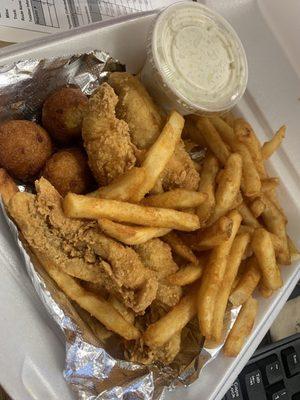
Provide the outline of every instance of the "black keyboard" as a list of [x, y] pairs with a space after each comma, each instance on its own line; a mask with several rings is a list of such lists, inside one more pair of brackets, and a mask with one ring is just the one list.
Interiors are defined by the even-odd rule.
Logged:
[[300, 400], [300, 334], [296, 334], [275, 343], [269, 344], [257, 350], [230, 389], [222, 400]]

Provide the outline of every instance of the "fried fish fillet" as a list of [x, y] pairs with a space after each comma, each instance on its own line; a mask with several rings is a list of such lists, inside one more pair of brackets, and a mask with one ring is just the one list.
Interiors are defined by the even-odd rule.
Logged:
[[[155, 141], [159, 135], [163, 127], [165, 118], [161, 110], [157, 107], [144, 87], [138, 79], [130, 74], [125, 72], [115, 72], [110, 74], [108, 82], [113, 88], [119, 99], [116, 109], [116, 116], [126, 121], [129, 127], [129, 131], [133, 144], [139, 149], [148, 149]], [[193, 163], [185, 149], [182, 141], [180, 141], [171, 160], [160, 178], [164, 190], [181, 187], [191, 190], [197, 190], [199, 183], [199, 175]]]
[[37, 195], [19, 192], [12, 197], [9, 204], [9, 211], [32, 249], [51, 258], [65, 273], [86, 281], [98, 282], [109, 292], [113, 294], [128, 307], [139, 313], [144, 311], [156, 297], [157, 287], [157, 280], [153, 272], [144, 266], [138, 254], [131, 248], [126, 247], [100, 233], [96, 223], [66, 218], [61, 207], [61, 196], [46, 179], [42, 178], [36, 182]]
[[115, 117], [115, 107], [118, 101], [118, 98], [111, 87], [107, 83], [103, 83], [95, 92], [89, 100], [87, 110], [84, 116], [82, 126], [82, 136], [84, 141], [84, 145], [88, 155], [89, 165], [95, 177], [99, 184], [105, 186], [115, 178], [122, 174], [134, 166], [136, 161], [134, 150], [135, 150], [130, 138], [128, 124], [124, 121]]
[[156, 298], [160, 303], [171, 307], [178, 303], [181, 297], [182, 293], [181, 287], [169, 283], [166, 278], [171, 274], [177, 271], [178, 267], [172, 257], [171, 249], [169, 245], [161, 240], [156, 238], [154, 238], [142, 244], [134, 246], [135, 250], [139, 255], [142, 261], [146, 267], [154, 271], [158, 281], [158, 288]]
[[130, 132], [132, 142], [140, 149], [148, 149], [154, 142], [157, 138], [164, 124], [164, 115], [154, 102], [144, 87], [137, 78], [126, 72], [116, 72], [109, 75], [108, 83], [112, 86], [119, 98], [116, 108], [117, 117], [127, 122]]
[[188, 190], [198, 190], [199, 183], [200, 179], [199, 174], [196, 169], [194, 163], [185, 149], [184, 142], [180, 140], [175, 149], [174, 155], [170, 160], [165, 169], [162, 175], [159, 179], [161, 180], [163, 188], [166, 190], [170, 190], [178, 188], [184, 188]]

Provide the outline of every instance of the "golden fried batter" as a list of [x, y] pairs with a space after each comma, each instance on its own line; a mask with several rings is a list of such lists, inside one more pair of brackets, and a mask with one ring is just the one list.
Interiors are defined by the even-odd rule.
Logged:
[[136, 159], [134, 152], [134, 147], [130, 139], [128, 126], [125, 121], [117, 119], [115, 115], [115, 109], [118, 99], [113, 90], [107, 83], [103, 83], [95, 92], [89, 101], [86, 113], [83, 119], [82, 130], [84, 145], [88, 155], [90, 167], [96, 179], [100, 185], [106, 185], [114, 179], [128, 170], [135, 165]]
[[[181, 344], [181, 332], [178, 332], [166, 343], [162, 347], [153, 348], [148, 347], [144, 342], [142, 337], [133, 342], [127, 342], [126, 345], [125, 357], [132, 362], [139, 362], [148, 365], [158, 360], [165, 364], [170, 364], [174, 359], [180, 350]], [[145, 331], [149, 325], [155, 322], [168, 312], [168, 308], [156, 302], [153, 302], [150, 307], [149, 311], [143, 316], [136, 318], [136, 325], [140, 331]]]
[[158, 238], [154, 238], [142, 244], [136, 245], [134, 247], [135, 250], [139, 255], [142, 261], [146, 267], [150, 268], [155, 271], [159, 281], [178, 270], [178, 265], [173, 261], [171, 249], [169, 245]]
[[[119, 97], [119, 101], [116, 107], [116, 113], [118, 118], [122, 118], [127, 122], [132, 142], [136, 145], [138, 149], [147, 149], [155, 142], [161, 131], [164, 124], [164, 117], [162, 112], [155, 104], [146, 90], [139, 80], [130, 74], [125, 72], [113, 72], [109, 78], [109, 83], [113, 88]], [[173, 188], [184, 188], [197, 191], [199, 182], [199, 176], [192, 161], [185, 149], [182, 141], [180, 141], [176, 148], [174, 155], [163, 172], [160, 178], [164, 190], [169, 190]]]
[[184, 146], [184, 142], [180, 140], [175, 149], [174, 155], [173, 156], [167, 165], [160, 178], [164, 190], [171, 190], [180, 187], [184, 188], [188, 190], [198, 190], [199, 183], [200, 179], [199, 175], [192, 160], [189, 155], [186, 151]]
[[181, 332], [177, 332], [179, 333], [174, 334], [172, 338], [166, 343], [162, 346], [154, 349], [150, 348], [144, 343], [142, 339], [139, 339], [134, 342], [129, 344], [125, 355], [128, 360], [132, 362], [138, 362], [147, 365], [149, 365], [156, 361], [159, 361], [167, 365], [171, 363], [179, 352], [181, 344]]
[[63, 144], [71, 143], [80, 138], [81, 134], [81, 129], [83, 114], [88, 102], [88, 98], [79, 88], [69, 87], [64, 87], [57, 90], [50, 95], [44, 102], [42, 112], [42, 123], [53, 139]]
[[91, 188], [93, 181], [92, 175], [87, 163], [87, 158], [83, 151], [79, 148], [73, 147], [75, 148], [62, 149], [51, 156], [46, 163], [44, 168], [42, 174], [58, 191], [63, 197], [69, 192], [80, 194], [87, 193]]
[[0, 124], [0, 165], [7, 170], [7, 172], [15, 178], [25, 181], [30, 181], [37, 176], [40, 171], [43, 167], [47, 159], [51, 156], [52, 150], [52, 145], [51, 140], [47, 132], [40, 126], [33, 122], [25, 120], [10, 120]]
[[37, 195], [19, 192], [13, 196], [9, 204], [9, 212], [17, 223], [21, 231], [31, 248], [47, 256], [66, 273], [83, 280], [101, 283], [107, 291], [115, 295], [127, 306], [131, 308], [136, 312], [143, 312], [151, 303], [155, 299], [157, 290], [157, 280], [153, 272], [145, 267], [139, 257], [132, 248], [126, 247], [100, 233], [96, 223], [66, 218], [61, 207], [61, 197], [51, 184], [46, 179], [42, 178], [36, 182]]
[[119, 98], [116, 108], [116, 116], [126, 121], [129, 127], [132, 142], [140, 149], [147, 149], [152, 145], [160, 133], [164, 123], [164, 118], [162, 113], [155, 104], [146, 90], [139, 80], [130, 74], [125, 72], [116, 72], [109, 75], [108, 83], [112, 86]]
[[158, 287], [156, 299], [167, 306], [174, 306], [180, 300], [182, 293], [181, 287], [174, 285], [170, 285], [165, 278], [178, 270], [178, 266], [173, 260], [170, 246], [166, 243], [156, 238], [154, 238], [142, 244], [134, 246], [142, 261], [146, 267], [154, 271], [158, 280]]

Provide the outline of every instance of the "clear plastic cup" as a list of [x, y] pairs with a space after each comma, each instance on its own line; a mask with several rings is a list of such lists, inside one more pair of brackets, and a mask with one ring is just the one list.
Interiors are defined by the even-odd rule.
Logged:
[[141, 79], [155, 100], [167, 110], [175, 109], [184, 115], [192, 113], [208, 115], [213, 114], [221, 114], [231, 109], [241, 98], [246, 88], [248, 76], [248, 70], [245, 52], [241, 42], [235, 31], [224, 18], [205, 6], [194, 2], [180, 2], [167, 7], [158, 14], [147, 39], [147, 60], [141, 72]]

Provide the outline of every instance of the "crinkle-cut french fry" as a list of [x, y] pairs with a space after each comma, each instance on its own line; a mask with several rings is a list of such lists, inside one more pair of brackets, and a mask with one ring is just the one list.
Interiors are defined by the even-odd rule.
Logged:
[[167, 243], [169, 244], [169, 245], [176, 254], [190, 262], [196, 264], [197, 262], [197, 258], [193, 252], [182, 240], [176, 233], [172, 231], [164, 236], [162, 239]]
[[279, 178], [277, 177], [269, 177], [267, 178], [266, 178], [261, 181], [262, 187], [261, 189], [262, 193], [267, 193], [271, 191], [272, 191], [278, 187], [279, 183]]
[[185, 209], [190, 208], [197, 207], [207, 200], [208, 196], [207, 193], [192, 191], [184, 189], [175, 189], [170, 191], [150, 196], [146, 198], [142, 201], [142, 204], [149, 206], [165, 208], [178, 209]]
[[201, 172], [201, 177], [199, 185], [199, 192], [207, 193], [208, 197], [206, 201], [199, 206], [196, 210], [196, 214], [198, 215], [199, 219], [201, 225], [205, 225], [205, 224], [211, 215], [213, 211], [215, 204], [215, 180], [217, 173], [219, 169], [218, 162], [217, 158], [211, 154], [207, 154], [204, 161]]
[[133, 167], [133, 168], [126, 172], [122, 175], [117, 178], [111, 183], [107, 186], [102, 187], [95, 191], [88, 194], [88, 196], [105, 198], [106, 199], [110, 199], [124, 201], [129, 201], [139, 187], [143, 182], [146, 176], [146, 172], [144, 168]]
[[216, 298], [222, 282], [224, 275], [229, 254], [235, 237], [241, 222], [241, 215], [236, 210], [229, 212], [227, 216], [234, 221], [230, 238], [225, 242], [214, 248], [211, 252], [207, 266], [204, 271], [203, 276], [201, 280], [200, 287], [198, 294], [198, 317], [200, 330], [201, 334], [210, 340], [212, 333], [213, 316]]
[[233, 151], [239, 153], [241, 156], [243, 161], [242, 174], [242, 181], [241, 186], [244, 194], [249, 197], [255, 196], [259, 194], [261, 189], [261, 185], [260, 178], [255, 166], [254, 162], [248, 149], [244, 144], [238, 141], [233, 129], [227, 124], [219, 117], [211, 117], [210, 119], [212, 123], [215, 127], [219, 133], [221, 137], [230, 147]]
[[170, 229], [168, 228], [146, 227], [133, 225], [126, 225], [115, 222], [110, 220], [106, 218], [99, 218], [98, 223], [102, 231], [107, 235], [125, 244], [130, 245], [135, 245], [144, 243], [153, 238], [163, 236], [170, 232]]
[[181, 331], [188, 322], [193, 318], [197, 311], [196, 299], [196, 295], [197, 291], [195, 289], [191, 289], [187, 295], [182, 298], [178, 304], [174, 306], [171, 310], [160, 319], [154, 323], [149, 326], [146, 330], [143, 336], [144, 341], [150, 348], [154, 348], [159, 347], [163, 345], [168, 341], [169, 341], [174, 334]]
[[206, 117], [194, 116], [197, 128], [199, 129], [203, 136], [207, 146], [210, 150], [220, 162], [224, 166], [230, 154], [230, 152], [228, 148], [222, 139], [220, 135], [213, 125], [210, 120]]
[[214, 313], [212, 329], [212, 336], [216, 342], [220, 342], [222, 334], [225, 312], [233, 282], [237, 275], [240, 264], [247, 245], [250, 240], [250, 234], [245, 233], [235, 237], [227, 261], [225, 273], [219, 290], [215, 302]]
[[281, 277], [280, 270], [276, 262], [275, 253], [271, 238], [269, 234], [264, 228], [259, 228], [254, 231], [252, 238], [251, 245], [258, 262], [261, 271], [262, 277], [262, 281], [265, 287], [270, 289], [275, 290], [281, 287], [283, 283]]
[[209, 224], [213, 223], [222, 216], [226, 214], [230, 210], [233, 203], [235, 199], [239, 192], [241, 183], [242, 171], [242, 161], [241, 156], [237, 153], [232, 153], [228, 158], [226, 163], [219, 183], [215, 195], [216, 205], [213, 214], [209, 220]]
[[291, 263], [290, 251], [288, 245], [286, 229], [286, 219], [285, 217], [268, 197], [267, 195], [263, 195], [263, 200], [266, 206], [262, 214], [263, 222], [264, 220], [265, 225], [269, 231], [277, 236], [280, 240], [282, 244], [281, 250], [277, 256], [279, 263], [287, 265]]
[[254, 227], [252, 228], [257, 228], [261, 226], [261, 225], [253, 215], [249, 208], [248, 207], [245, 202], [242, 202], [237, 208], [241, 215], [242, 215], [243, 223], [247, 226]]
[[198, 258], [197, 264], [191, 263], [188, 264], [182, 267], [176, 272], [168, 276], [168, 281], [173, 285], [183, 286], [188, 285], [196, 281], [201, 278], [203, 270], [208, 260], [207, 256], [202, 256]]
[[140, 333], [134, 325], [125, 320], [119, 312], [108, 302], [102, 298], [100, 296], [86, 290], [73, 278], [66, 274], [60, 271], [57, 267], [53, 265], [51, 260], [47, 259], [44, 255], [37, 253], [37, 256], [42, 265], [61, 290], [82, 308], [87, 311], [96, 318], [108, 329], [118, 334], [128, 340], [133, 340], [139, 338]]
[[285, 137], [286, 130], [286, 126], [284, 125], [279, 128], [279, 129], [270, 141], [264, 143], [262, 147], [262, 156], [264, 160], [270, 158], [272, 154], [276, 151], [281, 144], [283, 140]]
[[208, 250], [213, 248], [219, 245], [230, 238], [232, 230], [233, 224], [232, 220], [226, 216], [222, 216], [213, 224], [207, 228], [200, 230], [195, 231], [191, 233], [182, 234], [181, 236], [183, 240], [188, 246], [194, 250], [201, 251]]
[[12, 196], [19, 191], [19, 190], [14, 181], [9, 175], [4, 168], [0, 168], [0, 194], [2, 198], [4, 205], [7, 206]]
[[190, 138], [193, 142], [202, 147], [206, 147], [206, 143], [201, 132], [197, 127], [195, 121], [195, 117], [192, 115], [189, 115], [185, 116], [185, 122], [183, 130], [182, 135], [185, 138]]
[[110, 219], [118, 222], [122, 222], [146, 226], [169, 228], [187, 231], [197, 230], [200, 226], [198, 217], [192, 214], [174, 210], [150, 207], [113, 200], [96, 198], [68, 193], [63, 202], [63, 206], [66, 217], [75, 218], [98, 219], [102, 217]]
[[267, 298], [271, 297], [273, 295], [274, 291], [274, 290], [268, 288], [263, 285], [263, 284], [262, 282], [259, 286], [259, 293], [260, 293], [262, 297]]
[[246, 266], [241, 276], [237, 285], [230, 295], [229, 300], [234, 306], [238, 306], [244, 304], [252, 294], [258, 285], [261, 278], [261, 273], [257, 263], [257, 260], [255, 256], [253, 256], [246, 260]]
[[165, 126], [157, 139], [147, 152], [141, 166], [146, 170], [146, 177], [143, 182], [136, 191], [131, 200], [135, 202], [139, 202], [155, 185], [158, 178], [171, 158], [177, 144], [180, 139], [184, 123], [184, 119], [180, 114], [173, 110], [168, 117]]
[[265, 208], [265, 204], [261, 198], [256, 198], [250, 205], [250, 209], [254, 217], [257, 218], [261, 215]]
[[241, 143], [245, 144], [248, 149], [257, 170], [261, 179], [265, 178], [267, 176], [262, 157], [261, 149], [261, 145], [254, 132], [250, 124], [242, 118], [239, 118], [234, 121], [234, 130], [237, 138]]
[[249, 335], [253, 327], [257, 313], [258, 307], [258, 302], [255, 298], [250, 297], [242, 307], [234, 324], [226, 340], [223, 350], [224, 354], [229, 357], [234, 357], [238, 355], [243, 346], [246, 339]]

